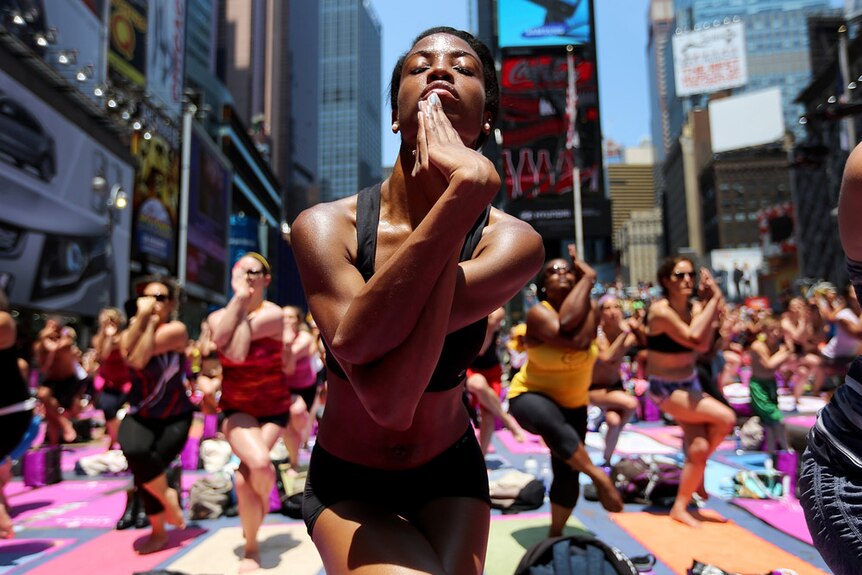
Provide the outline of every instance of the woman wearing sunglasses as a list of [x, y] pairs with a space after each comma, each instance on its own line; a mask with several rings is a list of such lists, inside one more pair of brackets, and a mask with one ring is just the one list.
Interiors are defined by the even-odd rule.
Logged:
[[[696, 365], [698, 354], [709, 351], [713, 341], [714, 325], [723, 306], [723, 295], [711, 274], [704, 267], [696, 274], [693, 262], [687, 258], [678, 256], [666, 259], [658, 269], [657, 278], [664, 291], [665, 297], [651, 304], [647, 318], [647, 371], [650, 395], [662, 411], [674, 418], [683, 430], [685, 459], [678, 493], [670, 512], [671, 518], [693, 527], [700, 526], [700, 520], [687, 510], [695, 491], [705, 500], [704, 476], [706, 461], [736, 424], [736, 415], [732, 409], [703, 392], [697, 374]], [[698, 300], [693, 299], [697, 287]]]
[[272, 279], [269, 263], [261, 254], [248, 252], [235, 263], [232, 272], [231, 286], [234, 293], [227, 305], [209, 316], [208, 321], [222, 366], [222, 381], [220, 406], [225, 417], [223, 428], [226, 438], [240, 461], [235, 478], [239, 514], [245, 537], [245, 546], [239, 568], [240, 574], [261, 568], [257, 533], [269, 509], [269, 498], [275, 483], [275, 471], [270, 461], [269, 453], [290, 419], [291, 394], [282, 366], [284, 321], [282, 307], [265, 299], [265, 291]]
[[185, 348], [189, 339], [186, 326], [172, 317], [176, 311], [179, 290], [171, 279], [159, 278], [145, 283], [136, 303], [136, 313], [120, 336], [120, 351], [129, 367], [132, 384], [129, 395], [130, 410], [120, 425], [119, 442], [126, 458], [152, 528], [151, 534], [136, 549], [141, 555], [163, 549], [169, 540], [165, 524], [183, 528], [185, 524], [177, 491], [168, 484], [166, 470], [185, 445], [193, 416], [194, 407], [189, 398], [185, 378]]
[[597, 331], [597, 315], [589, 296], [596, 279], [596, 273], [589, 265], [576, 259], [574, 249], [570, 247], [569, 253], [572, 263], [564, 259], [552, 259], [546, 263], [536, 282], [541, 301], [528, 310], [526, 335], [527, 361], [511, 382], [508, 394], [510, 413], [525, 430], [541, 436], [550, 449], [553, 479], [549, 492], [551, 511], [550, 537], [560, 536], [577, 502], [580, 490], [579, 474], [584, 473], [592, 479], [604, 509], [615, 512], [622, 511], [623, 505], [619, 493], [603, 470], [592, 463], [585, 446], [590, 385], [599, 347], [594, 343]]

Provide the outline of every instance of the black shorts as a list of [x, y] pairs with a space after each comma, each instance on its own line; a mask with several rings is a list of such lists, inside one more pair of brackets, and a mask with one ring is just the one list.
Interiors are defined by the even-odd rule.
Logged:
[[107, 388], [103, 388], [96, 401], [96, 405], [103, 413], [107, 422], [116, 419], [119, 410], [128, 400], [128, 394], [124, 393], [120, 390]]
[[60, 406], [67, 410], [71, 408], [75, 401], [79, 400], [89, 385], [89, 378], [79, 379], [76, 375], [62, 380], [47, 380], [43, 381], [42, 385], [50, 389], [54, 398]]
[[[278, 414], [258, 417], [256, 418], [260, 426], [267, 423], [274, 423], [281, 427], [286, 427], [290, 419], [290, 412]], [[238, 413], [246, 413], [240, 410], [232, 410], [223, 410], [220, 415], [219, 428], [224, 421], [232, 415]]]
[[301, 397], [305, 402], [307, 411], [310, 412], [317, 392], [317, 384], [304, 388], [295, 390], [291, 390], [291, 394], [294, 398], [297, 396]]
[[402, 470], [386, 470], [369, 467], [345, 461], [325, 451], [318, 441], [313, 448], [306, 482], [303, 503], [303, 516], [310, 536], [319, 516], [327, 508], [338, 502], [351, 500], [369, 502], [409, 520], [423, 506], [434, 499], [446, 497], [465, 497], [478, 499], [490, 505], [488, 476], [484, 458], [472, 428], [468, 428], [464, 435], [450, 447], [427, 463], [417, 468]]

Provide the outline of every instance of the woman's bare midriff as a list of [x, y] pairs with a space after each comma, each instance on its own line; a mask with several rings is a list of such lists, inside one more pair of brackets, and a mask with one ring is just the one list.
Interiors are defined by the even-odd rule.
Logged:
[[349, 383], [331, 373], [328, 379], [328, 392], [325, 414], [320, 426], [317, 440], [324, 449], [337, 457], [353, 463], [381, 469], [407, 469], [416, 467], [428, 462], [454, 444], [463, 435], [469, 424], [469, 419], [462, 399], [463, 385], [447, 391], [424, 393], [416, 410], [412, 426], [404, 431], [396, 431], [383, 428], [375, 423], [362, 405]]
[[676, 381], [682, 381], [690, 378], [695, 369], [696, 357], [696, 352], [684, 353], [667, 353], [649, 350], [646, 369], [647, 375], [667, 380]]

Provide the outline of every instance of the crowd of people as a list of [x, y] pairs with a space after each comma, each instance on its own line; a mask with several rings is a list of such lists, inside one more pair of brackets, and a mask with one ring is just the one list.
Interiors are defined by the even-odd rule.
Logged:
[[[794, 401], [831, 391], [862, 349], [862, 321], [855, 290], [822, 283], [788, 298], [780, 310], [728, 302], [709, 270], [684, 257], [669, 257], [657, 269], [656, 288], [631, 297], [621, 286], [596, 287], [596, 271], [570, 247], [567, 256], [544, 261], [542, 240], [529, 225], [489, 206], [501, 183], [494, 167], [479, 151], [499, 113], [499, 91], [490, 52], [470, 34], [444, 27], [421, 33], [391, 73], [392, 129], [403, 141], [390, 178], [351, 197], [305, 211], [293, 225], [292, 242], [309, 307], [279, 306], [265, 298], [273, 273], [265, 257], [249, 251], [232, 264], [230, 299], [202, 322], [197, 340], [177, 317], [181, 290], [169, 277], [140, 280], [127, 311], [104, 308], [91, 342], [78, 342], [76, 331], [57, 318], [48, 318], [32, 346], [32, 365], [20, 360], [15, 323], [4, 297], [0, 302], [0, 413], [0, 538], [14, 533], [2, 494], [10, 459], [27, 447], [28, 430], [44, 419], [46, 443], [72, 442], [78, 433], [76, 422], [89, 397], [105, 417], [106, 449], [122, 448], [135, 482], [129, 496], [141, 516], [120, 518], [152, 529], [137, 550], [149, 554], [167, 545], [167, 526], [184, 527], [186, 518], [167, 470], [185, 445], [195, 410], [219, 414], [220, 430], [239, 462], [234, 479], [245, 545], [238, 569], [243, 574], [261, 567], [258, 538], [276, 478], [269, 451], [280, 438], [287, 448], [292, 474], [300, 473], [300, 451], [313, 443], [303, 503], [303, 517], [328, 573], [346, 573], [366, 565], [409, 567], [419, 572], [480, 575], [485, 560], [490, 504], [485, 458], [498, 422], [519, 442], [529, 433], [540, 436], [551, 453], [550, 536], [561, 535], [580, 495], [579, 474], [590, 477], [603, 508], [617, 513], [624, 505], [607, 472], [622, 430], [640, 406], [629, 382], [646, 379], [648, 398], [683, 429], [683, 472], [670, 517], [695, 528], [702, 519], [690, 504], [707, 496], [703, 479], [706, 461], [739, 422], [722, 389], [746, 376], [753, 410], [765, 428], [768, 451], [788, 448], [778, 390], [787, 386]], [[816, 430], [819, 451], [807, 454], [801, 484], [822, 547], [841, 557], [834, 533], [854, 530], [859, 516], [838, 527], [829, 522], [848, 505], [846, 476], [857, 472], [858, 379], [850, 379], [852, 390], [839, 392], [845, 403], [827, 410]], [[605, 451], [596, 465], [585, 449], [590, 404], [603, 410]], [[504, 308], [532, 280], [538, 301], [516, 323]], [[835, 491], [834, 510], [817, 505], [826, 484]], [[859, 241], [846, 234], [860, 260]]]

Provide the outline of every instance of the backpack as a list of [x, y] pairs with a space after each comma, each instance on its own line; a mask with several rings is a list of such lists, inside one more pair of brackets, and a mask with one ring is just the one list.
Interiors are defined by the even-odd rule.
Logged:
[[670, 503], [677, 496], [682, 468], [674, 462], [657, 462], [654, 458], [634, 455], [623, 458], [611, 467], [610, 477], [625, 502], [630, 503], [641, 503], [663, 505]]
[[628, 557], [616, 548], [605, 543], [591, 535], [579, 534], [549, 538], [536, 543], [527, 550], [516, 569], [514, 575], [637, 575], [638, 571]]
[[532, 510], [540, 508], [544, 504], [545, 488], [544, 484], [533, 475], [516, 470], [511, 470], [498, 480], [489, 482], [489, 491], [492, 508], [501, 510], [503, 514], [510, 514], [528, 510]]
[[295, 475], [289, 473], [290, 465], [288, 459], [278, 462], [272, 461], [276, 469], [276, 484], [281, 506], [280, 513], [294, 519], [302, 519], [302, 505], [307, 474], [307, 470], [304, 470]]
[[214, 519], [220, 517], [229, 505], [233, 486], [232, 479], [228, 473], [220, 472], [199, 479], [192, 485], [189, 497], [189, 506], [190, 518], [194, 520], [205, 519]]

